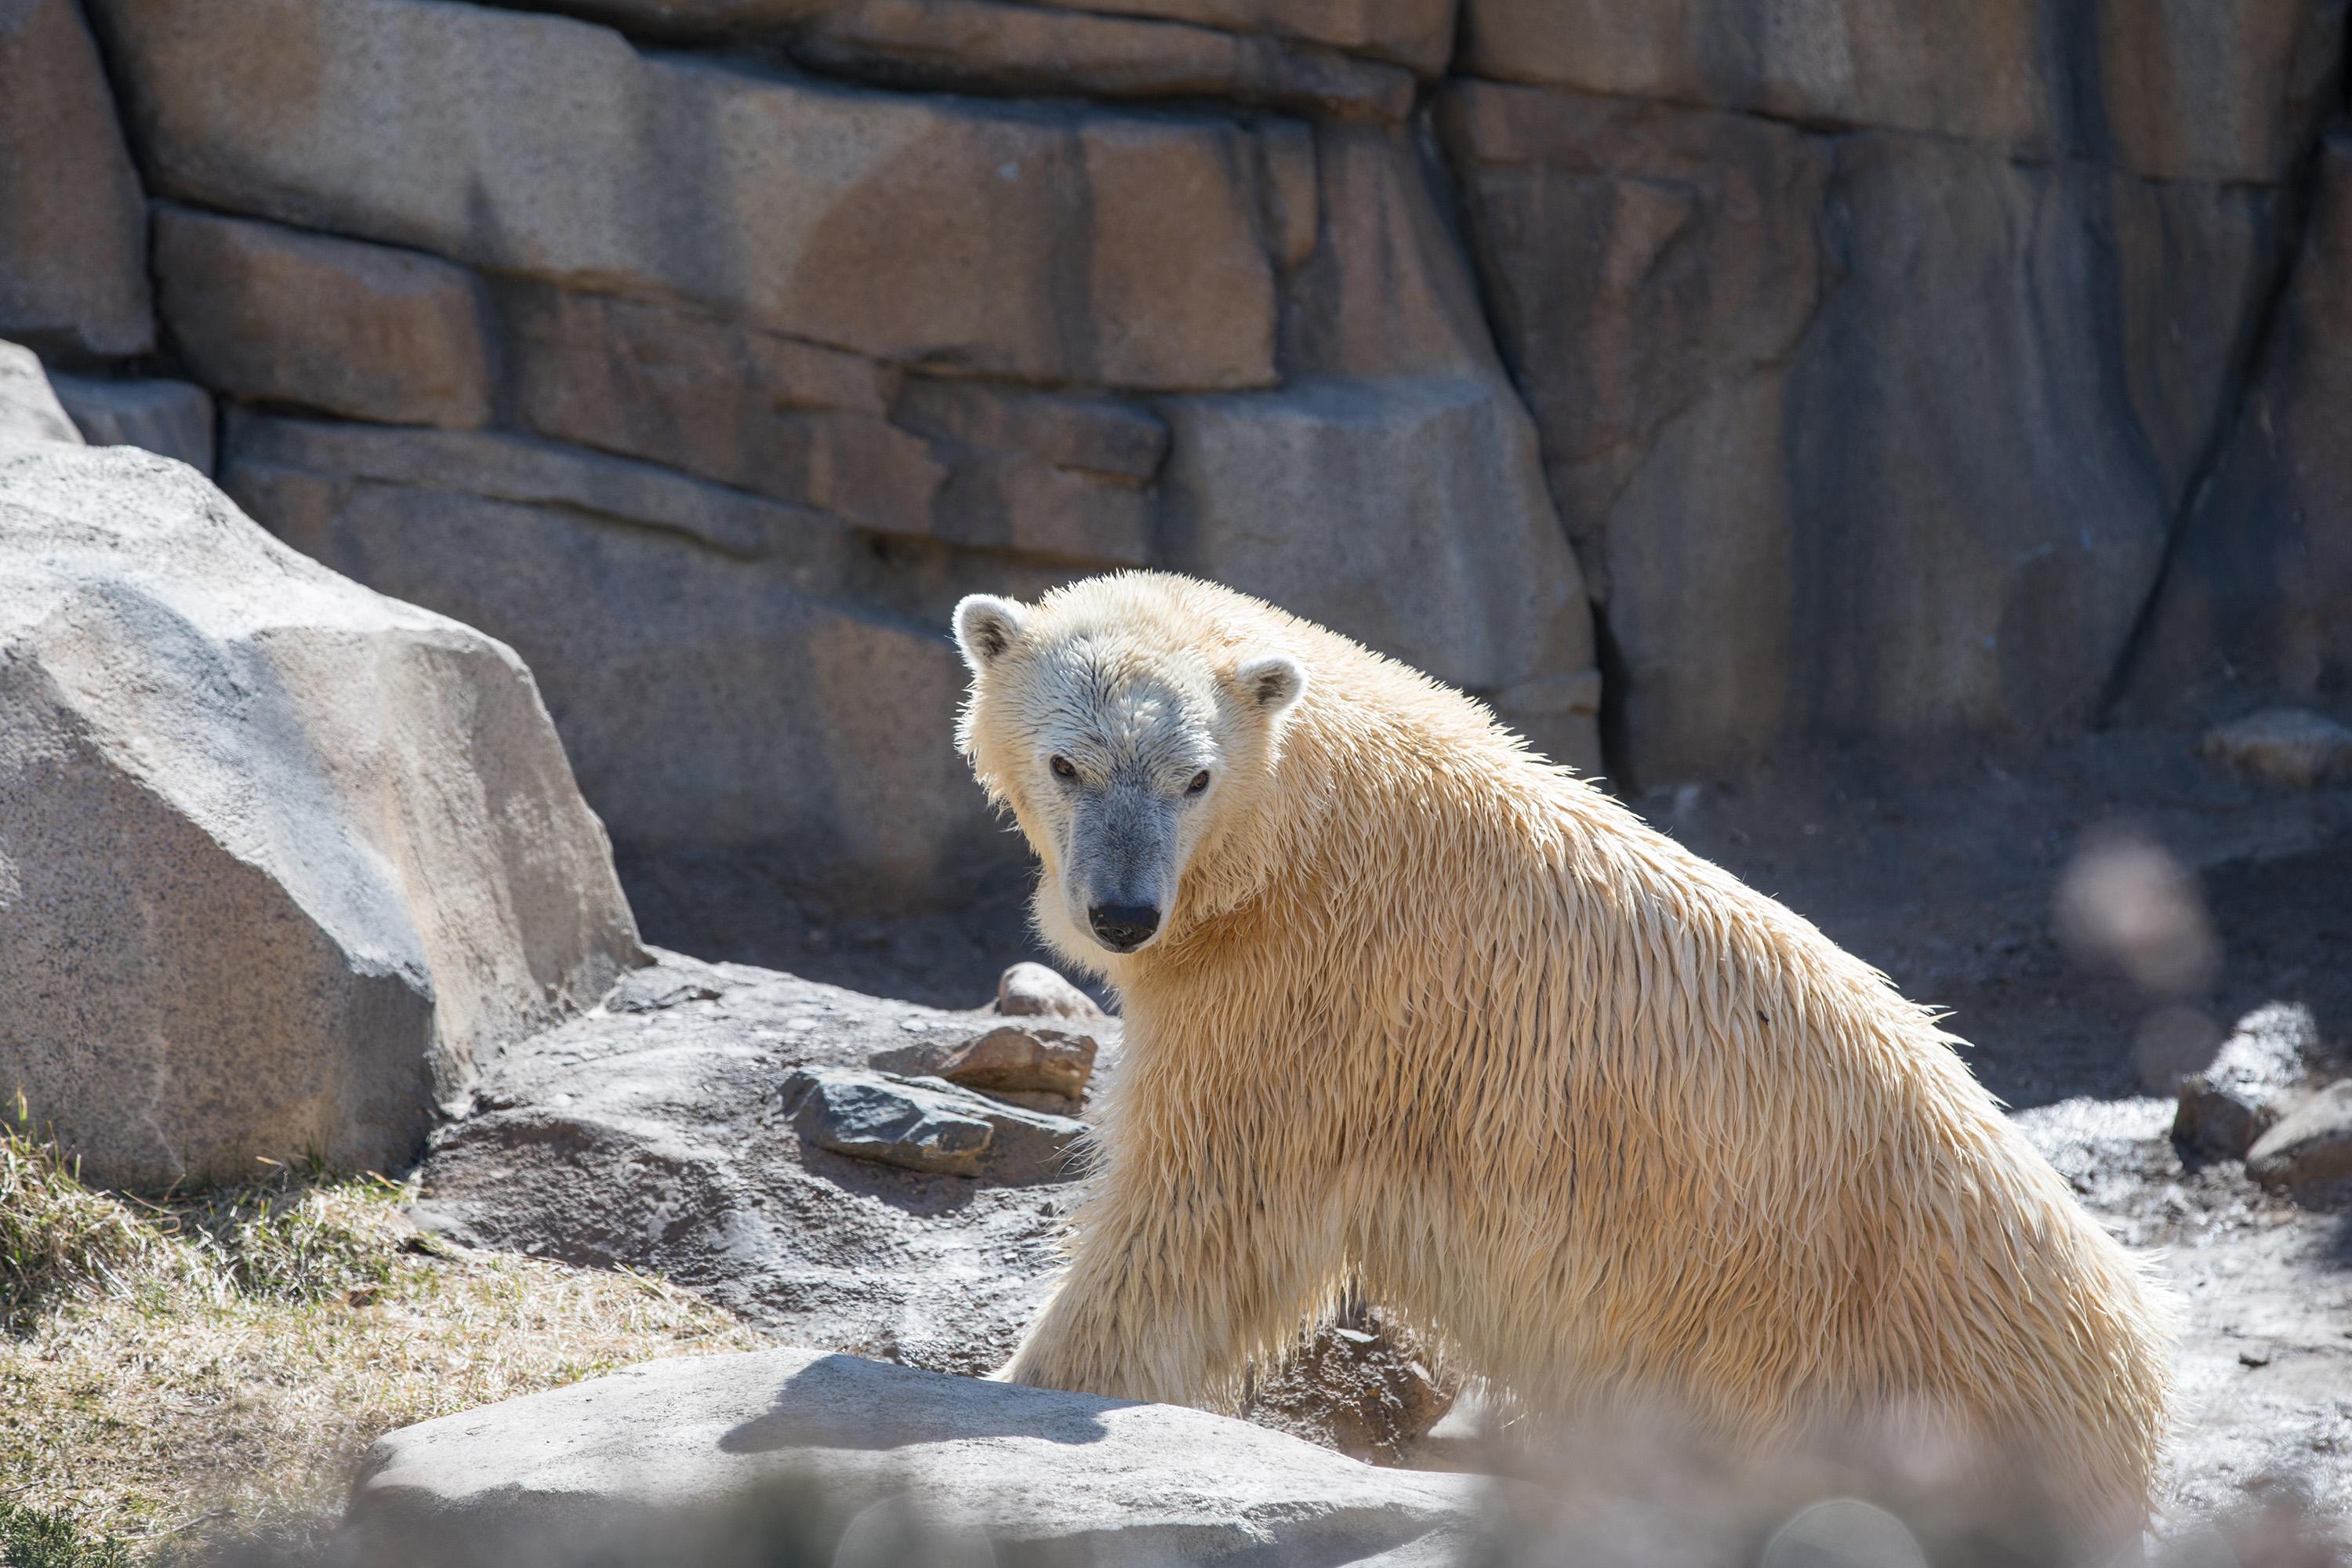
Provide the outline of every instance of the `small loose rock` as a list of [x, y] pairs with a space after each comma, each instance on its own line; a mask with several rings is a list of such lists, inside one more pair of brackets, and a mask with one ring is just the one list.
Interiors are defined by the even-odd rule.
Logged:
[[2352, 1079], [2334, 1083], [2300, 1107], [2284, 1116], [2255, 1142], [2247, 1156], [2247, 1172], [2266, 1188], [2289, 1194], [2305, 1204], [2327, 1205], [2352, 1194]]
[[1100, 1018], [1108, 1016], [1082, 991], [1050, 967], [1034, 963], [1021, 963], [1007, 968], [1001, 976], [995, 1011], [1005, 1016], [1042, 1016], [1080, 1019]]
[[2352, 782], [2352, 729], [2319, 714], [2302, 709], [2272, 709], [2210, 730], [2200, 742], [2200, 754], [2258, 781], [2279, 787], [2307, 790], [2326, 784]]
[[1003, 1026], [970, 1040], [950, 1052], [938, 1069], [938, 1077], [982, 1090], [1050, 1093], [1075, 1101], [1083, 1098], [1098, 1048], [1091, 1037], [1053, 1028]]
[[2188, 1146], [2219, 1157], [2240, 1158], [2278, 1121], [2287, 1098], [2309, 1077], [2320, 1057], [2320, 1044], [2315, 1021], [2309, 1009], [2291, 1004], [2271, 1004], [2244, 1016], [2205, 1070], [2178, 1079], [2174, 1136]]
[[790, 1074], [784, 1084], [784, 1109], [803, 1141], [830, 1152], [926, 1173], [976, 1177], [1008, 1184], [1065, 1179], [1075, 1174], [1070, 1155], [1086, 1129], [1073, 1119], [1003, 1104], [938, 1078], [910, 1078], [845, 1068], [806, 1068]]

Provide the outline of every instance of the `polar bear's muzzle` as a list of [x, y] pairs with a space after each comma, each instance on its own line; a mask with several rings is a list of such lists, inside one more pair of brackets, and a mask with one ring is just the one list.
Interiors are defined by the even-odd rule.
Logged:
[[1149, 944], [1161, 930], [1180, 877], [1176, 805], [1148, 788], [1115, 785], [1099, 791], [1077, 791], [1070, 829], [1070, 852], [1064, 894], [1070, 917], [1095, 941], [1112, 952], [1130, 953]]

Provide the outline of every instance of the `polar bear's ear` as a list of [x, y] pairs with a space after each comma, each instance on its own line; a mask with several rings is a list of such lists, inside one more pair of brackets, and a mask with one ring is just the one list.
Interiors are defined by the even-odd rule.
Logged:
[[1241, 689], [1269, 718], [1277, 717], [1297, 701], [1307, 689], [1307, 678], [1305, 668], [1293, 656], [1279, 652], [1266, 652], [1245, 658], [1236, 668], [1234, 678]]
[[985, 595], [971, 595], [960, 601], [953, 614], [953, 633], [965, 663], [975, 673], [982, 672], [1019, 639], [1025, 617], [1023, 606], [1009, 599]]

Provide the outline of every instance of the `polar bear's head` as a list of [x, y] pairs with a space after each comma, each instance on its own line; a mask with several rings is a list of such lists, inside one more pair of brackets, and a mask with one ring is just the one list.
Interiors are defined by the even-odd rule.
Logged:
[[1032, 606], [985, 595], [964, 598], [954, 612], [954, 635], [973, 678], [958, 739], [990, 796], [1011, 808], [1045, 868], [1035, 909], [1046, 936], [1070, 958], [1101, 970], [1108, 959], [1149, 949], [1200, 907], [1201, 865], [1253, 805], [1278, 753], [1279, 727], [1307, 689], [1307, 672], [1296, 656], [1275, 647], [1232, 647], [1200, 625], [1182, 625], [1148, 579], [1107, 578], [1062, 591]]

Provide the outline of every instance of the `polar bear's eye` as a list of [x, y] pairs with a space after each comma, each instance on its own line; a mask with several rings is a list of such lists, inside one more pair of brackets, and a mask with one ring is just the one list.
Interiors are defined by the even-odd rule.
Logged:
[[1187, 784], [1185, 793], [1189, 795], [1199, 795], [1206, 790], [1211, 781], [1211, 773], [1204, 770], [1193, 776]]
[[1076, 770], [1067, 759], [1055, 754], [1049, 759], [1049, 768], [1055, 777], [1066, 780], [1075, 779], [1076, 775]]

